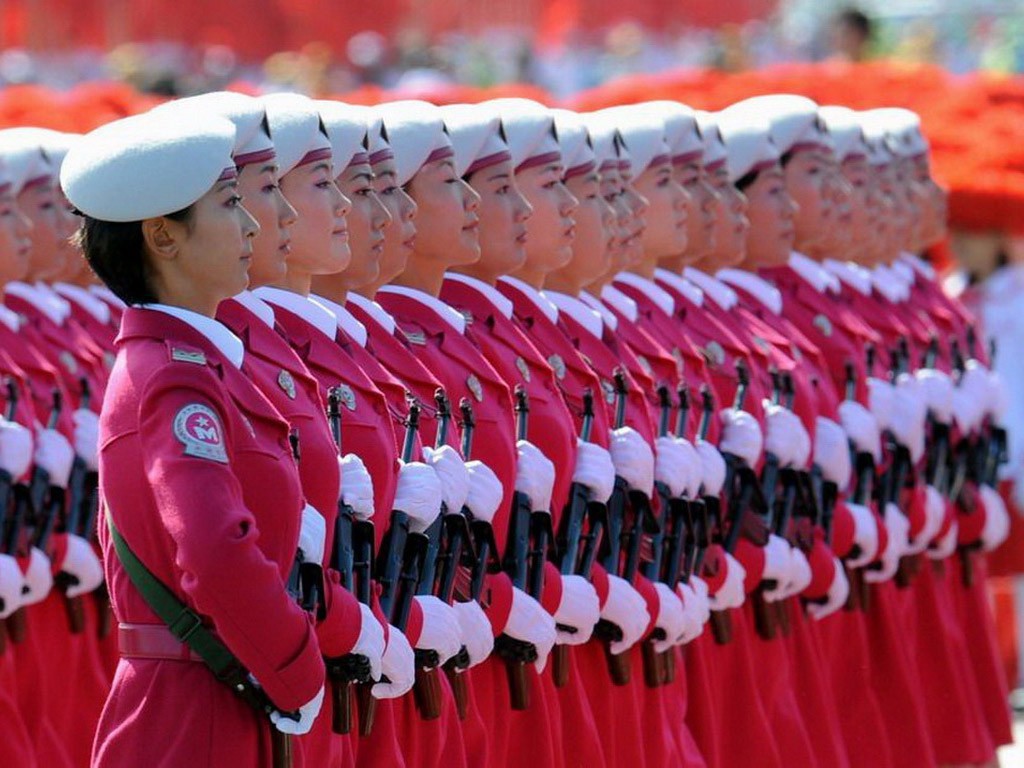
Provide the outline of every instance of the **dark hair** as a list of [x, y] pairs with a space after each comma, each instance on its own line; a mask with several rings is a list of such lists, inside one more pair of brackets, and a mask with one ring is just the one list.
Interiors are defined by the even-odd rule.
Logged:
[[[94, 273], [110, 290], [127, 304], [154, 303], [157, 299], [152, 287], [149, 261], [142, 232], [142, 222], [111, 222], [100, 220], [84, 215], [82, 224], [75, 237], [76, 242]], [[193, 208], [189, 207], [167, 215], [168, 219], [190, 224]]]
[[848, 27], [857, 33], [864, 40], [868, 40], [871, 38], [873, 25], [871, 19], [862, 11], [854, 7], [848, 7], [839, 12], [836, 17], [836, 21], [839, 25]]
[[739, 191], [743, 192], [755, 182], [761, 170], [756, 169], [747, 173], [735, 182], [735, 186]]

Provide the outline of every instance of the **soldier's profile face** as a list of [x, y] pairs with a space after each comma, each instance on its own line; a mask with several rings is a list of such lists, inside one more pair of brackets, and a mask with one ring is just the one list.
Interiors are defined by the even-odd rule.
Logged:
[[288, 257], [288, 269], [311, 275], [336, 274], [348, 266], [351, 256], [347, 218], [351, 203], [339, 190], [334, 180], [333, 167], [329, 160], [301, 165], [281, 177], [281, 189], [285, 197], [299, 215], [292, 229], [291, 251]]
[[648, 204], [647, 225], [641, 238], [645, 257], [657, 259], [683, 252], [687, 246], [689, 195], [683, 187], [674, 179], [670, 162], [666, 160], [648, 168], [634, 180], [635, 190], [646, 199]]
[[407, 191], [418, 207], [415, 252], [417, 256], [449, 266], [475, 263], [480, 257], [478, 208], [479, 196], [456, 173], [454, 165], [449, 158], [426, 163], [407, 184]]
[[526, 260], [526, 248], [528, 236], [527, 223], [534, 210], [517, 185], [511, 161], [507, 160], [480, 169], [466, 180], [480, 198], [479, 212], [481, 257], [478, 268], [483, 270], [492, 278], [511, 273], [519, 269]]
[[796, 205], [789, 194], [781, 167], [777, 165], [760, 171], [757, 177], [745, 191], [748, 202], [748, 212], [750, 228], [747, 238], [746, 262], [755, 268], [781, 265], [786, 262], [793, 247], [795, 238], [794, 217]]
[[378, 282], [388, 282], [403, 271], [414, 246], [417, 230], [416, 225], [417, 207], [414, 201], [397, 183], [397, 173], [394, 159], [385, 159], [373, 164], [372, 169], [374, 176], [373, 185], [379, 199], [391, 216], [392, 224], [384, 229], [384, 242], [380, 260]]
[[260, 226], [260, 233], [253, 245], [253, 257], [250, 269], [250, 289], [277, 282], [285, 276], [287, 256], [290, 250], [290, 238], [289, 227], [296, 221], [296, 213], [281, 193], [277, 173], [277, 166], [272, 163], [255, 163], [243, 167], [238, 174], [239, 192], [246, 208]]
[[24, 279], [27, 273], [31, 242], [28, 236], [32, 223], [18, 207], [15, 197], [9, 189], [0, 193], [0, 286], [15, 280]]
[[347, 219], [349, 234], [349, 241], [352, 258], [344, 274], [344, 282], [350, 289], [369, 284], [377, 279], [385, 243], [385, 230], [392, 222], [391, 215], [381, 202], [373, 186], [373, 175], [368, 162], [349, 165], [336, 179], [339, 189], [352, 203]]
[[519, 171], [516, 175], [516, 182], [523, 195], [532, 208], [533, 213], [527, 222], [526, 258], [532, 269], [546, 273], [562, 267], [569, 262], [572, 255], [572, 243], [575, 236], [575, 212], [579, 203], [563, 183], [564, 168], [560, 160], [551, 163], [539, 165]]

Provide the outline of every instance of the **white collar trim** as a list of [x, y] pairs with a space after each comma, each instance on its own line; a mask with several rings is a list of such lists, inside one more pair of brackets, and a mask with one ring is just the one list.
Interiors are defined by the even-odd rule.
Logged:
[[839, 280], [820, 265], [803, 254], [793, 251], [790, 256], [787, 264], [819, 293], [833, 292], [838, 293], [840, 289]]
[[775, 315], [781, 315], [783, 304], [781, 291], [759, 276], [753, 273], [737, 269], [727, 268], [717, 271], [716, 276], [719, 280], [743, 289], [751, 294]]
[[541, 292], [536, 290], [534, 287], [519, 279], [511, 276], [503, 276], [498, 279], [506, 283], [521, 292], [553, 323], [557, 322], [559, 311], [558, 307]]
[[694, 283], [721, 308], [728, 311], [734, 308], [738, 303], [738, 295], [724, 283], [712, 276], [691, 267], [686, 267], [683, 274], [685, 278]]
[[18, 297], [28, 302], [58, 326], [62, 326], [66, 319], [69, 308], [63, 299], [63, 306], [54, 301], [52, 297], [43, 292], [36, 286], [19, 281], [15, 281], [8, 284], [4, 289], [5, 293]]
[[602, 337], [603, 327], [602, 315], [587, 305], [580, 299], [563, 293], [552, 291], [543, 291], [541, 295], [571, 317], [581, 325], [593, 336], [599, 339]]
[[337, 319], [333, 312], [312, 299], [290, 291], [267, 286], [263, 286], [252, 291], [257, 297], [271, 304], [292, 312], [319, 331], [325, 336], [332, 341], [336, 340]]
[[240, 369], [244, 360], [244, 347], [242, 341], [230, 331], [227, 327], [215, 320], [206, 316], [184, 308], [156, 303], [139, 305], [140, 308], [164, 313], [178, 319], [191, 327], [205, 338], [236, 368]]
[[634, 288], [655, 303], [666, 315], [673, 316], [675, 308], [675, 300], [670, 294], [659, 286], [652, 280], [643, 277], [634, 273], [623, 272], [615, 277], [615, 282], [621, 282]]
[[882, 264], [878, 264], [871, 273], [872, 286], [891, 302], [900, 303], [906, 299], [907, 288], [894, 271]]
[[839, 278], [841, 282], [849, 286], [864, 296], [870, 296], [872, 288], [872, 279], [869, 271], [852, 262], [841, 262], [831, 259], [824, 259], [823, 266], [832, 274]]
[[347, 296], [347, 301], [353, 303], [369, 315], [375, 321], [391, 335], [395, 333], [397, 325], [393, 317], [379, 304], [371, 299], [355, 293], [349, 292]]
[[233, 299], [259, 318], [265, 324], [272, 329], [274, 328], [275, 318], [273, 307], [255, 295], [250, 290], [245, 290], [233, 297]]
[[100, 323], [105, 325], [109, 323], [111, 315], [110, 305], [94, 295], [82, 287], [62, 282], [53, 285], [53, 290], [68, 301], [72, 301], [87, 312]]
[[446, 273], [445, 280], [450, 280], [468, 286], [484, 296], [507, 320], [512, 318], [514, 308], [512, 302], [503, 295], [494, 287], [480, 280], [467, 275], [456, 273]]
[[635, 324], [639, 316], [639, 309], [637, 303], [618, 289], [609, 283], [601, 290], [601, 301], [615, 309], [632, 323]]
[[104, 285], [94, 285], [88, 287], [89, 292], [112, 305], [123, 309], [126, 305], [124, 301]]
[[321, 296], [313, 295], [310, 299], [331, 311], [337, 318], [339, 328], [348, 336], [365, 348], [368, 337], [368, 333], [364, 325], [340, 304]]
[[386, 285], [379, 289], [379, 293], [389, 293], [406, 297], [414, 300], [430, 309], [460, 334], [465, 334], [465, 318], [458, 312], [437, 298], [418, 289], [395, 285]]
[[9, 328], [12, 332], [18, 332], [20, 328], [20, 318], [14, 311], [1, 304], [0, 305], [0, 321]]
[[936, 271], [932, 265], [917, 255], [908, 252], [904, 252], [899, 255], [899, 260], [909, 265], [916, 273], [929, 280], [936, 280]]
[[657, 268], [655, 272], [655, 277], [685, 296], [689, 301], [699, 307], [703, 305], [704, 297], [703, 291], [698, 287], [681, 275], [662, 268]]

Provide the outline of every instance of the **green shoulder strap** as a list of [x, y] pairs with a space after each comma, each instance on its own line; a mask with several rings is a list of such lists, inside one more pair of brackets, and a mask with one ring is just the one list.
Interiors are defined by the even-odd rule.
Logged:
[[167, 626], [173, 635], [203, 659], [218, 680], [229, 686], [233, 692], [259, 711], [267, 713], [275, 709], [265, 693], [253, 680], [243, 665], [213, 633], [203, 625], [201, 617], [182, 602], [140, 561], [116, 527], [108, 508], [106, 512], [107, 524], [117, 556], [133, 584], [148, 605]]

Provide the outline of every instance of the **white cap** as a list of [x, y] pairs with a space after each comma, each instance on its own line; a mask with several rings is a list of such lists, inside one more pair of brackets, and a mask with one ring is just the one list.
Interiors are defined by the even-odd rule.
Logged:
[[596, 168], [596, 157], [590, 136], [583, 118], [576, 112], [563, 109], [550, 109], [554, 118], [565, 169], [565, 178], [589, 173]]
[[864, 134], [856, 113], [851, 109], [841, 106], [824, 106], [819, 108], [819, 114], [825, 122], [833, 141], [836, 158], [840, 163], [852, 158], [867, 158], [869, 150], [864, 138]]
[[703, 144], [703, 164], [706, 169], [711, 169], [727, 160], [727, 152], [717, 122], [717, 116], [710, 112], [698, 110], [695, 114], [702, 138]]
[[313, 100], [303, 95], [291, 93], [276, 93], [259, 97], [265, 109], [271, 136], [276, 150], [280, 177], [299, 166], [320, 160], [331, 159], [331, 144], [324, 130], [316, 104]]
[[661, 117], [665, 125], [665, 137], [673, 162], [679, 163], [701, 161], [704, 149], [704, 143], [695, 110], [679, 102], [668, 100], [657, 100], [636, 105]]
[[511, 161], [512, 156], [504, 137], [504, 133], [499, 116], [491, 110], [483, 109], [476, 105], [464, 104], [456, 104], [441, 107], [444, 122], [455, 154], [454, 161], [457, 175], [462, 177], [503, 161]]
[[761, 118], [751, 113], [749, 109], [733, 105], [717, 114], [717, 124], [727, 152], [727, 166], [731, 183], [735, 183], [750, 173], [758, 171], [778, 161], [781, 155], [771, 139], [771, 127], [767, 119]]
[[48, 163], [48, 167], [54, 175], [58, 174], [64, 159], [71, 148], [82, 139], [81, 134], [63, 132], [41, 127], [26, 127], [19, 129], [24, 135], [40, 145]]
[[335, 176], [339, 176], [349, 165], [357, 163], [369, 163], [369, 156], [366, 146], [368, 125], [364, 115], [352, 109], [350, 105], [330, 100], [316, 100], [315, 104], [320, 114], [321, 119], [331, 145]]
[[832, 148], [826, 126], [819, 116], [817, 104], [809, 98], [791, 94], [775, 94], [749, 98], [733, 105], [728, 109], [745, 110], [750, 114], [755, 115], [770, 122], [770, 135], [780, 155], [785, 155], [791, 151], [809, 148]]
[[873, 166], [881, 166], [890, 163], [897, 155], [894, 142], [889, 130], [889, 127], [885, 120], [880, 120], [872, 115], [873, 110], [855, 112], [855, 114], [863, 132], [865, 143], [868, 148], [868, 161]]
[[532, 166], [561, 162], [562, 158], [554, 117], [549, 109], [538, 102], [523, 98], [502, 98], [485, 102], [479, 106], [494, 111], [500, 116], [516, 173]]
[[186, 114], [210, 114], [222, 117], [232, 122], [236, 130], [235, 144], [232, 153], [238, 168], [254, 163], [267, 163], [275, 158], [275, 148], [270, 136], [264, 105], [259, 99], [238, 92], [220, 91], [169, 101], [150, 110], [152, 115], [163, 115], [173, 111], [181, 111]]
[[659, 114], [645, 109], [643, 105], [627, 105], [607, 108], [594, 113], [596, 119], [610, 121], [618, 128], [629, 155], [633, 177], [639, 176], [656, 162], [670, 162], [670, 150], [666, 140], [665, 122]]
[[393, 159], [394, 155], [387, 140], [387, 133], [384, 127], [382, 118], [374, 108], [363, 105], [346, 104], [346, 109], [354, 116], [366, 124], [367, 138], [367, 151], [369, 155], [369, 163], [374, 164], [386, 159]]
[[929, 144], [921, 130], [920, 117], [911, 110], [893, 107], [873, 109], [863, 113], [863, 119], [878, 126], [877, 130], [888, 132], [890, 139], [890, 148], [901, 157], [914, 158], [929, 153]]
[[599, 170], [613, 167], [620, 167], [622, 163], [628, 164], [628, 154], [625, 149], [621, 134], [613, 122], [602, 118], [599, 113], [593, 112], [580, 114], [581, 119], [588, 130]]
[[13, 194], [17, 195], [27, 186], [53, 180], [55, 170], [46, 154], [37, 128], [17, 127], [0, 130], [0, 162], [2, 169], [0, 173], [0, 185], [10, 184]]
[[89, 133], [68, 153], [60, 173], [60, 183], [69, 202], [82, 213], [94, 219], [110, 222], [133, 222], [170, 214], [187, 208], [208, 192], [218, 180], [235, 177], [235, 168], [231, 153], [235, 138], [234, 124], [219, 116], [193, 114], [179, 120], [170, 115], [155, 116], [144, 114], [109, 123]]
[[394, 155], [397, 172], [397, 181], [400, 186], [404, 185], [428, 162], [454, 156], [454, 151], [445, 128], [440, 108], [426, 101], [414, 100], [403, 100], [382, 104], [374, 108], [376, 112], [382, 119]]

